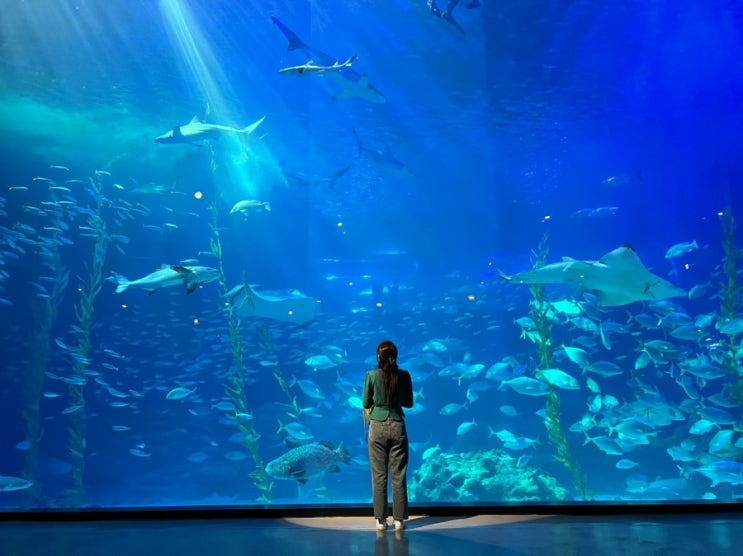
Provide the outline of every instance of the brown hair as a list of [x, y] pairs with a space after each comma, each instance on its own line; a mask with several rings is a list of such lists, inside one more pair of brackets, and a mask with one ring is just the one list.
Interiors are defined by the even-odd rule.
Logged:
[[377, 352], [378, 367], [383, 371], [383, 381], [386, 398], [387, 407], [395, 407], [398, 403], [398, 370], [397, 359], [398, 351], [396, 346], [391, 340], [384, 340], [378, 345]]

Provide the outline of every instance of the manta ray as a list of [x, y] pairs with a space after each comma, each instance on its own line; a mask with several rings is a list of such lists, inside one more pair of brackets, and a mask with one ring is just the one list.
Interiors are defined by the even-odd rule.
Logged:
[[563, 257], [562, 262], [555, 263], [509, 276], [501, 273], [501, 276], [509, 282], [523, 284], [571, 284], [594, 292], [600, 304], [604, 306], [621, 306], [637, 301], [651, 301], [686, 295], [685, 291], [651, 272], [646, 268], [633, 248], [628, 244], [611, 251], [597, 261], [586, 261]]
[[225, 295], [232, 307], [241, 318], [249, 318], [253, 317], [266, 318], [302, 325], [310, 322], [314, 319], [319, 300], [308, 296], [295, 289], [281, 292], [273, 291], [264, 291], [258, 292], [253, 286], [242, 284], [233, 288]]

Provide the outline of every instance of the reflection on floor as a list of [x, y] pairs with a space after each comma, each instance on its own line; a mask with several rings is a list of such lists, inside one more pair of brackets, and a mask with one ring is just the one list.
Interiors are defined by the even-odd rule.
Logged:
[[194, 519], [171, 521], [14, 522], [0, 520], [0, 555], [21, 556], [33, 554], [85, 556], [89, 555], [186, 556], [279, 555], [283, 556], [410, 555], [432, 556], [521, 555], [692, 555], [710, 556], [736, 554], [743, 546], [743, 523], [737, 514], [694, 514], [690, 515], [565, 516], [533, 515], [482, 515], [467, 517], [411, 517], [404, 531], [376, 531], [372, 517], [338, 517], [262, 519]]

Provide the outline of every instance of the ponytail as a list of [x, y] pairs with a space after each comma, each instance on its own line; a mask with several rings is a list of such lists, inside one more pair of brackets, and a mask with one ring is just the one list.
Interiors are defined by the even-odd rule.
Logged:
[[398, 381], [397, 348], [393, 342], [389, 340], [384, 340], [378, 345], [377, 352], [378, 365], [383, 373], [383, 383], [385, 392], [387, 407], [393, 407], [398, 405]]

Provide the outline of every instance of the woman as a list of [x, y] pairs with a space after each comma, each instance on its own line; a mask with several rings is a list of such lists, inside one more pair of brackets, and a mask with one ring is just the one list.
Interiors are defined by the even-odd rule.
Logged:
[[392, 341], [382, 340], [377, 349], [377, 369], [366, 372], [362, 401], [363, 408], [368, 411], [370, 424], [368, 442], [373, 492], [373, 507], [378, 530], [383, 530], [387, 528], [388, 504], [387, 490], [388, 472], [391, 476], [393, 497], [393, 516], [396, 529], [404, 529], [404, 520], [408, 519], [407, 470], [409, 455], [409, 447], [403, 407], [411, 408], [413, 404], [413, 389], [410, 374], [406, 371], [398, 368], [397, 361], [398, 349]]

